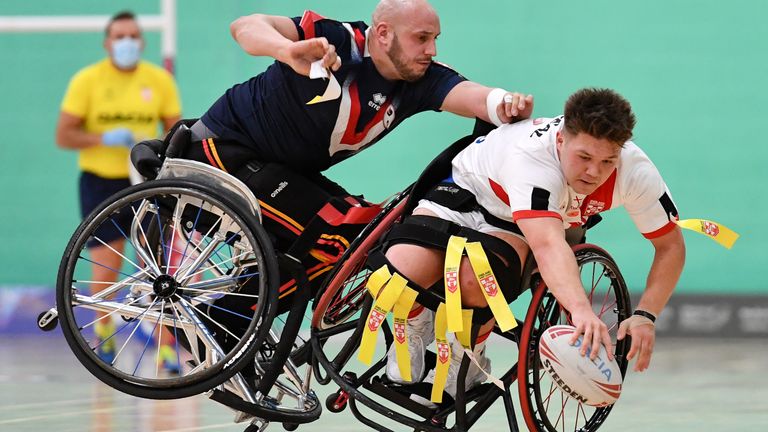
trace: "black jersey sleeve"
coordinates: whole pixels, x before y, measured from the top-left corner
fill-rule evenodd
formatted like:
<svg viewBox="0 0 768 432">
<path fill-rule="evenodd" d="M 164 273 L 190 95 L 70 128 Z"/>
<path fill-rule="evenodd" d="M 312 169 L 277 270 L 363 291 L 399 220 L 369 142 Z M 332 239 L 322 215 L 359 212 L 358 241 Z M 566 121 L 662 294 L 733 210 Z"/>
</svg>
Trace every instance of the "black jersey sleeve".
<svg viewBox="0 0 768 432">
<path fill-rule="evenodd" d="M 420 80 L 416 82 L 413 89 L 420 103 L 420 107 L 419 111 L 424 111 L 428 110 L 439 111 L 447 94 L 458 84 L 466 80 L 466 78 L 451 68 L 441 63 L 433 62 L 429 67 L 426 74 Z"/>
</svg>

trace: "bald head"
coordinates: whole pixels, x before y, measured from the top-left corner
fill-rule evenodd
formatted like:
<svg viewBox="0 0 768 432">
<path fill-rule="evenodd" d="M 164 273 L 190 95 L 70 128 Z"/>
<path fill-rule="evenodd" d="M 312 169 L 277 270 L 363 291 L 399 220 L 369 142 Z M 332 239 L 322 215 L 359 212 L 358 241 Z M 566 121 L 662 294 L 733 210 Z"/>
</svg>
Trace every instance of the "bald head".
<svg viewBox="0 0 768 432">
<path fill-rule="evenodd" d="M 372 16 L 372 23 L 375 27 L 378 23 L 386 22 L 395 25 L 399 24 L 415 14 L 437 16 L 435 9 L 425 0 L 381 0 L 375 9 Z"/>
</svg>

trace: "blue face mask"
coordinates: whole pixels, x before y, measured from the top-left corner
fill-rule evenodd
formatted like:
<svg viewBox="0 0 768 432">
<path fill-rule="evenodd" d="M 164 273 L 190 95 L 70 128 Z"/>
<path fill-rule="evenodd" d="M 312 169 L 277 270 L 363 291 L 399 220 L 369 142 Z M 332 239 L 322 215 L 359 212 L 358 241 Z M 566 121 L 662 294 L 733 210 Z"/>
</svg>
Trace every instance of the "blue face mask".
<svg viewBox="0 0 768 432">
<path fill-rule="evenodd" d="M 139 61 L 141 53 L 141 41 L 130 37 L 126 37 L 113 42 L 112 47 L 113 61 L 120 69 L 129 69 L 134 67 Z"/>
</svg>

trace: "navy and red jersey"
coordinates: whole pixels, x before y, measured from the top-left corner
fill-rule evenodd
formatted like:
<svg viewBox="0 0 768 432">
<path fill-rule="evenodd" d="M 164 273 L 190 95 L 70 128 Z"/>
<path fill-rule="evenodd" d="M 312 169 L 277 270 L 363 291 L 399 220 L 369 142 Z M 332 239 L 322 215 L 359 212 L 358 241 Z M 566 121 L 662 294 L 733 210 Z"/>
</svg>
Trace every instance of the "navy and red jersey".
<svg viewBox="0 0 768 432">
<path fill-rule="evenodd" d="M 265 72 L 227 90 L 202 117 L 202 122 L 221 139 L 236 141 L 252 149 L 256 158 L 266 162 L 280 162 L 296 169 L 321 171 L 378 141 L 406 118 L 423 111 L 439 111 L 447 94 L 465 78 L 450 68 L 435 62 L 429 66 L 425 75 L 415 82 L 389 81 L 380 75 L 368 53 L 366 39 L 368 27 L 364 22 L 340 22 L 324 18 L 314 12 L 306 11 L 303 16 L 293 18 L 301 40 L 324 36 L 333 45 L 342 61 L 341 69 L 333 73 L 342 88 L 341 98 L 307 106 L 307 102 L 325 91 L 329 81 L 322 79 L 310 79 L 297 73 L 287 65 L 276 61 Z"/>
</svg>

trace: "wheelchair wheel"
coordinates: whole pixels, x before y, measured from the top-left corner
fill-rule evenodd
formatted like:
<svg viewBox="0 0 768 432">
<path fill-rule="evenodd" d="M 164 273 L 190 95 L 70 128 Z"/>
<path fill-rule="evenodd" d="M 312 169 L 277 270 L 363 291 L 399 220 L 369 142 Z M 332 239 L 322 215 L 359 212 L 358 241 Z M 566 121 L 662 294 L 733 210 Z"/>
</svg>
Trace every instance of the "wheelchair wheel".
<svg viewBox="0 0 768 432">
<path fill-rule="evenodd" d="M 522 331 L 518 364 L 518 385 L 521 408 L 529 430 L 542 432 L 585 431 L 595 431 L 605 420 L 613 406 L 596 408 L 578 402 L 565 394 L 540 366 L 538 346 L 540 337 L 544 330 L 551 326 L 559 324 L 570 324 L 570 317 L 541 281 L 534 291 Z M 576 246 L 574 250 L 580 270 L 582 282 L 594 311 L 608 325 L 609 333 L 616 344 L 614 353 L 623 377 L 628 363 L 626 357 L 629 347 L 627 340 L 617 341 L 616 337 L 619 323 L 631 315 L 631 305 L 626 285 L 616 264 L 607 252 L 593 245 L 584 244 Z"/>
<path fill-rule="evenodd" d="M 158 399 L 182 398 L 204 392 L 228 380 L 242 368 L 265 341 L 276 312 L 278 268 L 272 245 L 258 220 L 238 199 L 213 188 L 180 179 L 151 181 L 121 191 L 91 213 L 78 228 L 68 244 L 59 269 L 57 284 L 57 309 L 65 338 L 79 361 L 97 378 L 116 389 L 135 396 Z M 124 249 L 120 251 L 99 239 L 104 227 L 115 226 L 124 241 Z M 95 279 L 90 275 L 94 266 L 110 269 L 117 274 L 117 281 Z M 165 373 L 162 362 L 175 363 L 178 373 Z M 131 227 L 122 228 L 117 221 L 127 212 Z M 92 253 L 92 245 L 102 246 L 99 256 Z M 105 355 L 107 344 L 112 354 Z"/>
</svg>

